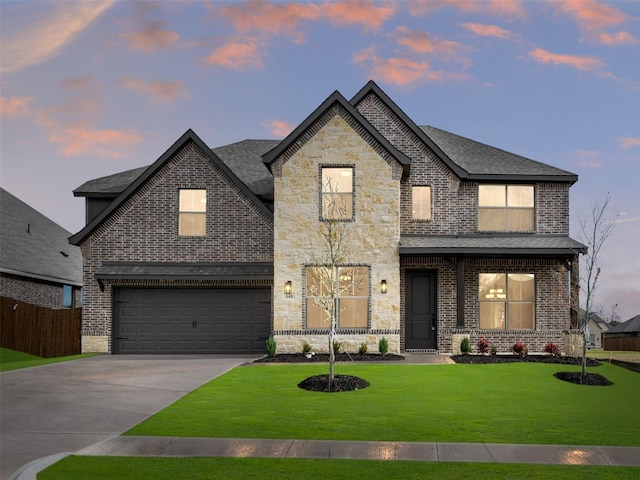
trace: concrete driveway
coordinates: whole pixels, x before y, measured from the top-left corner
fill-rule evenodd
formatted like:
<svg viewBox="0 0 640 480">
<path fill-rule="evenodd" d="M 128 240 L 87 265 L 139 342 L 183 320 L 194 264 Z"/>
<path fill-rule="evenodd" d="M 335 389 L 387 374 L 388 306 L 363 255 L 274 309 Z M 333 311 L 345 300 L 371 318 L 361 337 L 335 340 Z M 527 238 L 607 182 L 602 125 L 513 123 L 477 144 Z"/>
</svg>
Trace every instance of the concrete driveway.
<svg viewBox="0 0 640 480">
<path fill-rule="evenodd" d="M 78 360 L 0 373 L 0 479 L 9 479 L 14 472 L 27 463 L 57 453 L 72 452 L 120 434 L 205 383 L 236 366 L 254 360 L 258 356 L 214 355 L 180 355 L 162 356 L 103 355 Z"/>
</svg>

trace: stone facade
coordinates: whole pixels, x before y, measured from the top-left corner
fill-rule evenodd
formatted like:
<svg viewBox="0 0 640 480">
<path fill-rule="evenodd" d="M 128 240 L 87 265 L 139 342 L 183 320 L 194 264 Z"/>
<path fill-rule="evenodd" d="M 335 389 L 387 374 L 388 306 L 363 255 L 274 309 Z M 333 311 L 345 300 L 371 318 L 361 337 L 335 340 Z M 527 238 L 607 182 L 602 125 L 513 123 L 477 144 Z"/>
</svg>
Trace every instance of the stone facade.
<svg viewBox="0 0 640 480">
<path fill-rule="evenodd" d="M 158 172 L 100 226 L 83 244 L 85 298 L 89 299 L 83 309 L 83 352 L 110 352 L 112 331 L 112 302 L 113 288 L 125 284 L 116 281 L 101 288 L 94 276 L 104 261 L 157 262 L 271 262 L 273 254 L 273 220 L 256 206 L 218 166 L 212 163 L 195 143 L 191 142 L 178 151 Z M 203 237 L 190 237 L 178 236 L 178 191 L 183 188 L 207 189 L 207 234 Z M 181 282 L 138 281 L 126 286 L 213 286 L 200 282 Z"/>
<path fill-rule="evenodd" d="M 329 351 L 326 332 L 307 329 L 305 317 L 305 266 L 316 263 L 321 258 L 324 242 L 320 232 L 321 227 L 319 195 L 320 183 L 319 174 L 321 167 L 334 165 L 353 166 L 355 179 L 355 201 L 354 220 L 346 223 L 346 238 L 348 242 L 348 263 L 368 266 L 370 270 L 369 328 L 352 331 L 338 331 L 337 337 L 348 351 L 357 351 L 360 343 L 366 342 L 370 351 L 378 351 L 378 340 L 384 336 L 389 342 L 389 352 L 400 352 L 400 281 L 398 268 L 400 176 L 397 166 L 381 157 L 371 144 L 372 140 L 363 138 L 345 111 L 333 110 L 319 121 L 321 125 L 310 139 L 285 161 L 281 159 L 274 163 L 275 199 L 274 225 L 276 233 L 274 241 L 274 336 L 280 352 L 292 353 L 301 351 L 302 342 L 307 341 L 315 351 Z M 287 281 L 292 281 L 293 291 L 290 297 L 284 295 L 281 287 Z M 388 293 L 380 293 L 380 281 L 387 280 Z"/>
</svg>

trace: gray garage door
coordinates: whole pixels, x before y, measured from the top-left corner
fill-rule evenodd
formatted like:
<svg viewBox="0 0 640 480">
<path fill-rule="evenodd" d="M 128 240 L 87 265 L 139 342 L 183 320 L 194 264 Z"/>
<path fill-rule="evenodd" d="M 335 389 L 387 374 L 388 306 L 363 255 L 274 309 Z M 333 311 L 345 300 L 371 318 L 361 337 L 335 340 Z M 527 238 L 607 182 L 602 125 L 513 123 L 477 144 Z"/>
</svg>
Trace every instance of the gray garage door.
<svg viewBox="0 0 640 480">
<path fill-rule="evenodd" d="M 115 290 L 114 353 L 128 354 L 139 353 L 145 354 L 186 353 L 265 353 L 265 341 L 270 331 L 270 289 L 198 289 L 120 288 Z"/>
</svg>

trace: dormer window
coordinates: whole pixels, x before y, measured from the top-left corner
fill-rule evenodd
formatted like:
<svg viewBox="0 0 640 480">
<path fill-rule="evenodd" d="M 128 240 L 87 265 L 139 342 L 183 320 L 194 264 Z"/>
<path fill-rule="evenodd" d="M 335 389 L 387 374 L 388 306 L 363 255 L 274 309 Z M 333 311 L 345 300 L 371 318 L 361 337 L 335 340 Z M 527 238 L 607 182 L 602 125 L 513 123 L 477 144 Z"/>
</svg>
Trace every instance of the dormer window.
<svg viewBox="0 0 640 480">
<path fill-rule="evenodd" d="M 179 191 L 179 211 L 178 232 L 179 236 L 206 236 L 206 190 L 202 189 L 183 189 Z"/>
<path fill-rule="evenodd" d="M 486 232 L 534 232 L 534 187 L 530 185 L 479 185 L 478 208 L 478 230 Z"/>
</svg>

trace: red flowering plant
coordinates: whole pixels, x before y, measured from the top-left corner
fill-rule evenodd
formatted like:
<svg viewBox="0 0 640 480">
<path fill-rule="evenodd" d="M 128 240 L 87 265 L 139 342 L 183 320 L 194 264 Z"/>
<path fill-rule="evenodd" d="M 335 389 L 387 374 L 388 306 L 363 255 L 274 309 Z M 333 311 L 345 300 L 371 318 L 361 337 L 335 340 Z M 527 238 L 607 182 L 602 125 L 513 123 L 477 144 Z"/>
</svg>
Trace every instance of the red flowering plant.
<svg viewBox="0 0 640 480">
<path fill-rule="evenodd" d="M 551 342 L 550 342 L 545 345 L 544 350 L 545 353 L 552 357 L 559 357 L 561 354 L 560 349 L 558 346 Z"/>
<path fill-rule="evenodd" d="M 477 344 L 478 353 L 481 354 L 486 354 L 489 352 L 490 346 L 489 342 L 487 342 L 483 337 L 481 338 L 480 338 Z"/>
<path fill-rule="evenodd" d="M 528 350 L 526 346 L 523 342 L 515 342 L 511 348 L 511 350 L 515 356 L 517 356 L 523 358 L 526 356 Z"/>
</svg>

